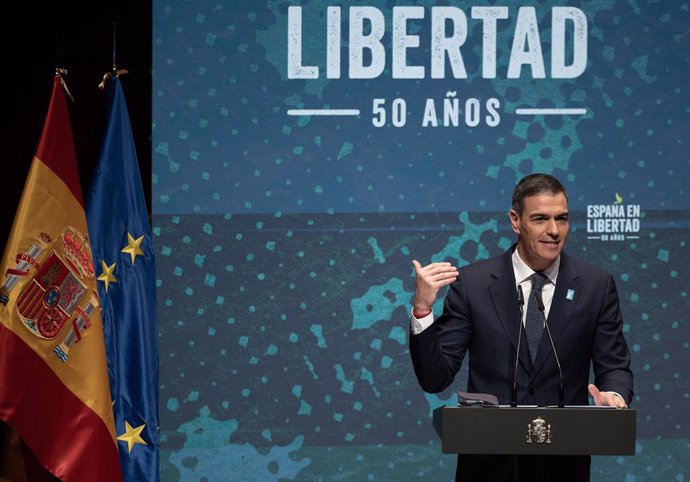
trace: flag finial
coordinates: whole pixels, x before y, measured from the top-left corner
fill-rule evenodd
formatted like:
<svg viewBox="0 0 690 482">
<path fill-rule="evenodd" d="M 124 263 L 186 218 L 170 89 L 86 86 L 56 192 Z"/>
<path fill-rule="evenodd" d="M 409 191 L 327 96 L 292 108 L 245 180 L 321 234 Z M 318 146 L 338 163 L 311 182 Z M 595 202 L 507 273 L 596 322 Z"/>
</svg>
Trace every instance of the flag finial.
<svg viewBox="0 0 690 482">
<path fill-rule="evenodd" d="M 55 73 L 54 75 L 60 79 L 61 84 L 65 90 L 66 93 L 72 102 L 74 102 L 74 99 L 69 90 L 65 81 L 64 76 L 68 74 L 68 70 L 63 68 L 57 67 L 55 69 Z"/>
<path fill-rule="evenodd" d="M 111 71 L 106 73 L 103 77 L 101 82 L 99 83 L 98 87 L 100 90 L 104 89 L 107 80 L 114 77 L 118 77 L 122 74 L 128 73 L 127 69 L 118 69 L 116 62 L 116 22 L 113 22 L 113 39 L 112 62 L 112 66 Z"/>
</svg>

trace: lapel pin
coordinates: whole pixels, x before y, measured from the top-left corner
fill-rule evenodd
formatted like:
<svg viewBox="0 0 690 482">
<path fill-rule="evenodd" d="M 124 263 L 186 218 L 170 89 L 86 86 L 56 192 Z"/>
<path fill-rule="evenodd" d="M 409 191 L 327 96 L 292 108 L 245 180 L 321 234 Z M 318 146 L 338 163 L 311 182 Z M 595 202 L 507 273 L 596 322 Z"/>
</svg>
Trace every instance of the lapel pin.
<svg viewBox="0 0 690 482">
<path fill-rule="evenodd" d="M 566 296 L 567 299 L 571 301 L 575 298 L 574 297 L 575 291 L 572 289 L 568 289 Z"/>
</svg>

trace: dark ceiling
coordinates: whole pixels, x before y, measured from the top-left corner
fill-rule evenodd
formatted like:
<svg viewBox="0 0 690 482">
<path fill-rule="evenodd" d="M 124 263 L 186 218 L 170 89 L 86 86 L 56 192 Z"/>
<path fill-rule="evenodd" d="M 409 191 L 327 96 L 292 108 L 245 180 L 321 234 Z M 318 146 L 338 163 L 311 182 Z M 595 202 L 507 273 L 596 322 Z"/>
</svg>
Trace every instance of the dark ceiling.
<svg viewBox="0 0 690 482">
<path fill-rule="evenodd" d="M 33 155 L 37 146 L 51 94 L 53 73 L 56 66 L 68 69 L 66 81 L 75 101 L 69 103 L 73 135 L 84 195 L 87 190 L 100 147 L 106 115 L 105 94 L 97 88 L 104 74 L 112 69 L 114 36 L 116 40 L 115 59 L 118 68 L 126 68 L 129 72 L 121 80 L 128 106 L 140 167 L 150 211 L 151 147 L 151 83 L 152 9 L 150 1 L 107 2 L 70 1 L 66 2 L 12 2 L 3 9 L 0 27 L 2 98 L 1 158 L 0 165 L 2 182 L 0 190 L 0 246 L 4 249 Z"/>
</svg>

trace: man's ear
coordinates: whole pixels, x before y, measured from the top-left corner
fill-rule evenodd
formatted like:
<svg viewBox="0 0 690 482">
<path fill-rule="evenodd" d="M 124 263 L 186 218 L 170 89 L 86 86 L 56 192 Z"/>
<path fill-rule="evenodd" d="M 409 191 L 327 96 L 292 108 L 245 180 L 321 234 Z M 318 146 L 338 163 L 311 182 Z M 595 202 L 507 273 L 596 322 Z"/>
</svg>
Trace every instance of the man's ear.
<svg viewBox="0 0 690 482">
<path fill-rule="evenodd" d="M 509 215 L 511 226 L 514 232 L 519 235 L 520 233 L 519 226 L 520 228 L 520 219 L 517 213 L 514 209 L 509 210 Z"/>
</svg>

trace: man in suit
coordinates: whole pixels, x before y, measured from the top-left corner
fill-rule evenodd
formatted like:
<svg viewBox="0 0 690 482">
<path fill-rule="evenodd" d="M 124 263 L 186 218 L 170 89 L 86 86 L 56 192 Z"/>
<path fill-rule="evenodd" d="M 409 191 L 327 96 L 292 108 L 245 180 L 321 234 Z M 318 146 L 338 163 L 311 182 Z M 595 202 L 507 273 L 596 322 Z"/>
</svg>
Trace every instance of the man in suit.
<svg viewBox="0 0 690 482">
<path fill-rule="evenodd" d="M 501 404 L 511 403 L 519 332 L 523 327 L 517 370 L 517 404 L 542 406 L 558 404 L 560 388 L 558 367 L 544 322 L 548 323 L 563 374 L 565 405 L 587 405 L 591 394 L 596 405 L 627 407 L 633 397 L 633 377 L 630 368 L 630 355 L 622 330 L 623 323 L 614 278 L 604 270 L 567 255 L 563 249 L 569 230 L 568 200 L 564 188 L 556 178 L 545 174 L 532 174 L 522 179 L 515 187 L 509 218 L 518 240 L 505 254 L 458 269 L 445 261 L 423 266 L 415 259 L 416 286 L 411 319 L 410 351 L 415 372 L 422 388 L 428 392 L 440 392 L 452 383 L 467 352 L 469 356 L 468 391 L 495 394 Z M 549 456 L 459 455 L 456 477 L 457 481 L 588 481 L 590 477 L 590 456 Z M 438 291 L 449 285 L 442 315 L 435 320 L 432 310 Z M 523 292 L 524 308 L 519 303 L 518 290 Z M 595 380 L 589 385 L 590 366 Z"/>
</svg>

